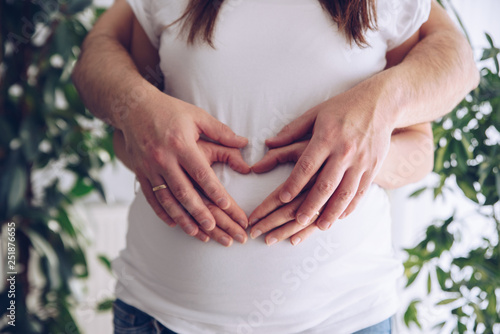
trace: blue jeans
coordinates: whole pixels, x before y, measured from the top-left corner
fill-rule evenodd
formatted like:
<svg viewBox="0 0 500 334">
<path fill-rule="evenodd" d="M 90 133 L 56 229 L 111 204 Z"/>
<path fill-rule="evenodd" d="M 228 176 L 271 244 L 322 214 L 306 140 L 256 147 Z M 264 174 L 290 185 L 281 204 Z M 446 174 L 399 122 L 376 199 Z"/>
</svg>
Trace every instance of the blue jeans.
<svg viewBox="0 0 500 334">
<path fill-rule="evenodd" d="M 113 321 L 114 327 L 114 334 L 177 334 L 165 327 L 152 317 L 136 308 L 118 299 L 113 303 L 113 309 L 114 317 Z M 352 334 L 391 334 L 391 323 L 389 318 L 387 320 L 354 333 Z"/>
</svg>

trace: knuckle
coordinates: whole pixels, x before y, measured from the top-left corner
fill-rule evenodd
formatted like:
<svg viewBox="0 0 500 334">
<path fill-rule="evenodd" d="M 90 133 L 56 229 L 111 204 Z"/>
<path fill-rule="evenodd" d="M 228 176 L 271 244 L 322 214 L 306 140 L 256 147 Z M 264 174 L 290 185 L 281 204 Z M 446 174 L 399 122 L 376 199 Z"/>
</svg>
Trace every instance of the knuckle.
<svg viewBox="0 0 500 334">
<path fill-rule="evenodd" d="M 160 204 L 165 205 L 166 205 L 170 204 L 171 200 L 170 201 L 170 196 L 164 191 L 156 191 L 155 194 L 157 199 Z"/>
<path fill-rule="evenodd" d="M 367 189 L 368 188 L 364 187 L 359 189 L 358 190 L 356 195 L 360 197 L 364 195 L 366 193 Z"/>
<path fill-rule="evenodd" d="M 313 173 L 314 171 L 315 165 L 313 159 L 312 159 L 308 157 L 303 157 L 298 164 L 298 166 L 300 170 L 303 174 L 309 175 Z"/>
<path fill-rule="evenodd" d="M 322 181 L 318 183 L 318 190 L 321 195 L 331 195 L 334 191 L 336 187 L 336 185 L 333 181 L 329 180 L 327 181 Z"/>
<path fill-rule="evenodd" d="M 295 218 L 297 214 L 297 209 L 299 208 L 291 208 L 287 210 L 286 209 L 285 215 L 285 219 L 290 220 L 296 219 Z"/>
<path fill-rule="evenodd" d="M 206 206 L 209 211 L 213 213 L 214 212 L 219 208 L 211 202 L 207 202 L 209 203 L 206 203 Z M 202 215 L 203 213 L 200 209 L 200 212 L 194 211 L 193 210 L 193 215 L 196 216 L 197 214 Z"/>
<path fill-rule="evenodd" d="M 181 185 L 182 186 L 175 186 L 172 190 L 171 188 L 172 193 L 179 202 L 183 203 L 187 201 L 190 197 L 189 195 L 189 191 L 185 187 Z"/>
<path fill-rule="evenodd" d="M 200 218 L 204 216 L 204 210 L 200 208 L 193 208 L 190 212 L 191 216 L 196 220 L 198 220 L 195 218 Z"/>
<path fill-rule="evenodd" d="M 356 150 L 355 144 L 347 142 L 343 144 L 340 149 L 340 153 L 343 158 L 347 158 L 352 156 Z"/>
<path fill-rule="evenodd" d="M 203 167 L 198 167 L 193 170 L 193 176 L 197 183 L 202 183 L 206 182 L 210 175 L 207 169 Z"/>
<path fill-rule="evenodd" d="M 217 199 L 223 196 L 222 192 L 221 192 L 216 184 L 212 183 L 208 183 L 203 187 L 206 194 L 209 198 Z"/>
<path fill-rule="evenodd" d="M 347 201 L 352 197 L 353 193 L 351 190 L 341 190 L 338 195 L 338 199 L 341 201 Z"/>
<path fill-rule="evenodd" d="M 318 140 L 322 143 L 326 145 L 333 142 L 333 132 L 322 132 L 317 134 L 318 138 Z"/>
<path fill-rule="evenodd" d="M 184 150 L 186 146 L 185 142 L 177 131 L 168 134 L 166 140 L 166 141 L 170 147 L 177 151 L 182 151 Z"/>
</svg>

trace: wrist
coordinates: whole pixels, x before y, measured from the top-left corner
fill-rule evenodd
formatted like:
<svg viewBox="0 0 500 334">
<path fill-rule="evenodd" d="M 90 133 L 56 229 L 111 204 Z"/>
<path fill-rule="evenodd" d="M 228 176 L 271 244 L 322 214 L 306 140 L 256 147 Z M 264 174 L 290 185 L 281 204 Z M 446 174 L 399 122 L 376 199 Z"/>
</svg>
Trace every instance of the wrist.
<svg viewBox="0 0 500 334">
<path fill-rule="evenodd" d="M 364 96 L 369 96 L 366 100 L 369 104 L 366 108 L 361 108 L 365 110 L 366 114 L 364 118 L 369 120 L 369 122 L 373 124 L 373 128 L 378 132 L 386 133 L 390 136 L 397 127 L 398 121 L 402 114 L 399 104 L 400 98 L 400 92 L 394 92 L 397 88 L 397 83 L 394 77 L 385 73 L 381 72 L 364 81 L 356 87 L 360 93 L 355 95 Z"/>
<path fill-rule="evenodd" d="M 125 133 L 137 126 L 138 122 L 148 117 L 147 113 L 154 110 L 153 104 L 159 99 L 161 95 L 165 95 L 154 86 L 144 79 L 140 78 L 141 79 L 130 82 L 126 89 L 122 90 L 123 93 L 118 94 L 114 96 L 111 106 L 111 112 L 112 124 L 115 128 L 119 129 Z"/>
</svg>

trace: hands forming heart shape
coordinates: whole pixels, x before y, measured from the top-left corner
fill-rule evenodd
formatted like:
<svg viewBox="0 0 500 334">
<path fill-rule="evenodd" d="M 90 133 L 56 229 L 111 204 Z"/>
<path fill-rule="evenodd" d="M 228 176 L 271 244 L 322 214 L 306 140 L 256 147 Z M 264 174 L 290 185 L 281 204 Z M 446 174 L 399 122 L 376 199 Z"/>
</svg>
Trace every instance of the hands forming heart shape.
<svg viewBox="0 0 500 334">
<path fill-rule="evenodd" d="M 163 94 L 149 101 L 139 119 L 131 115 L 127 121 L 132 127 L 123 126 L 124 149 L 130 160 L 129 167 L 134 170 L 147 200 L 157 215 L 170 226 L 179 225 L 186 233 L 204 241 L 213 239 L 225 246 L 230 246 L 234 240 L 243 243 L 249 239 L 245 230 L 250 224 L 250 237 L 255 238 L 266 233 L 265 241 L 269 245 L 288 238 L 294 246 L 304 240 L 316 229 L 328 230 L 337 219 L 343 219 L 351 213 L 376 176 L 389 150 L 394 126 L 387 118 L 382 117 L 370 100 L 358 98 L 366 95 L 367 88 L 361 84 L 312 108 L 283 128 L 276 137 L 267 140 L 266 144 L 270 149 L 263 159 L 250 168 L 243 159 L 239 149 L 247 145 L 247 139 L 236 135 L 230 128 L 214 118 L 201 108 Z M 273 192 L 247 217 L 220 183 L 211 167 L 214 162 L 225 163 L 239 173 L 265 173 L 281 163 L 292 162 L 296 164 L 289 178 Z M 147 115 L 148 111 L 157 110 L 160 105 L 169 111 Z M 153 192 L 152 188 L 164 184 L 161 190 Z M 212 141 L 201 139 L 202 135 Z"/>
</svg>

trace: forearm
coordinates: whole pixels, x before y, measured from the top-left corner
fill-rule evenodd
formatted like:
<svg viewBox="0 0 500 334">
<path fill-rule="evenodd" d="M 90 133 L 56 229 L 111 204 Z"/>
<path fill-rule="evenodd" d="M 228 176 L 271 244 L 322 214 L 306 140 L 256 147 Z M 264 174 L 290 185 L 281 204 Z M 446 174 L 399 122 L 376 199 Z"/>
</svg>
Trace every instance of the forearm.
<svg viewBox="0 0 500 334">
<path fill-rule="evenodd" d="M 429 124 L 422 124 L 415 127 L 416 129 L 411 129 L 399 131 L 392 135 L 389 152 L 385 160 L 374 181 L 377 184 L 386 189 L 392 189 L 401 187 L 405 185 L 419 181 L 432 171 L 433 167 L 434 147 L 432 135 Z"/>
<path fill-rule="evenodd" d="M 377 112 L 386 113 L 385 118 L 391 121 L 394 129 L 420 123 L 431 121 L 448 113 L 462 100 L 467 93 L 478 85 L 479 79 L 479 74 L 474 61 L 470 45 L 439 5 L 434 2 L 429 21 L 420 29 L 420 40 L 399 64 L 388 69 L 371 78 L 373 86 L 379 87 L 381 105 Z"/>
<path fill-rule="evenodd" d="M 123 123 L 139 106 L 144 104 L 153 95 L 160 92 L 156 87 L 144 78 L 148 68 L 157 64 L 157 52 L 148 42 L 138 31 L 137 23 L 129 6 L 124 0 L 118 0 L 111 8 L 102 15 L 82 44 L 80 57 L 74 69 L 72 76 L 73 81 L 84 103 L 93 114 L 111 124 L 116 128 L 123 128 Z M 154 83 L 160 87 L 161 82 L 157 77 Z M 146 50 L 149 56 L 145 55 Z"/>
<path fill-rule="evenodd" d="M 95 116 L 104 120 L 116 128 L 122 128 L 124 120 L 134 107 L 140 103 L 139 99 L 148 91 L 158 90 L 142 77 L 125 47 L 112 37 L 103 34 L 95 36 L 89 35 L 82 47 L 82 53 L 73 73 L 73 81 L 84 103 Z"/>
</svg>

